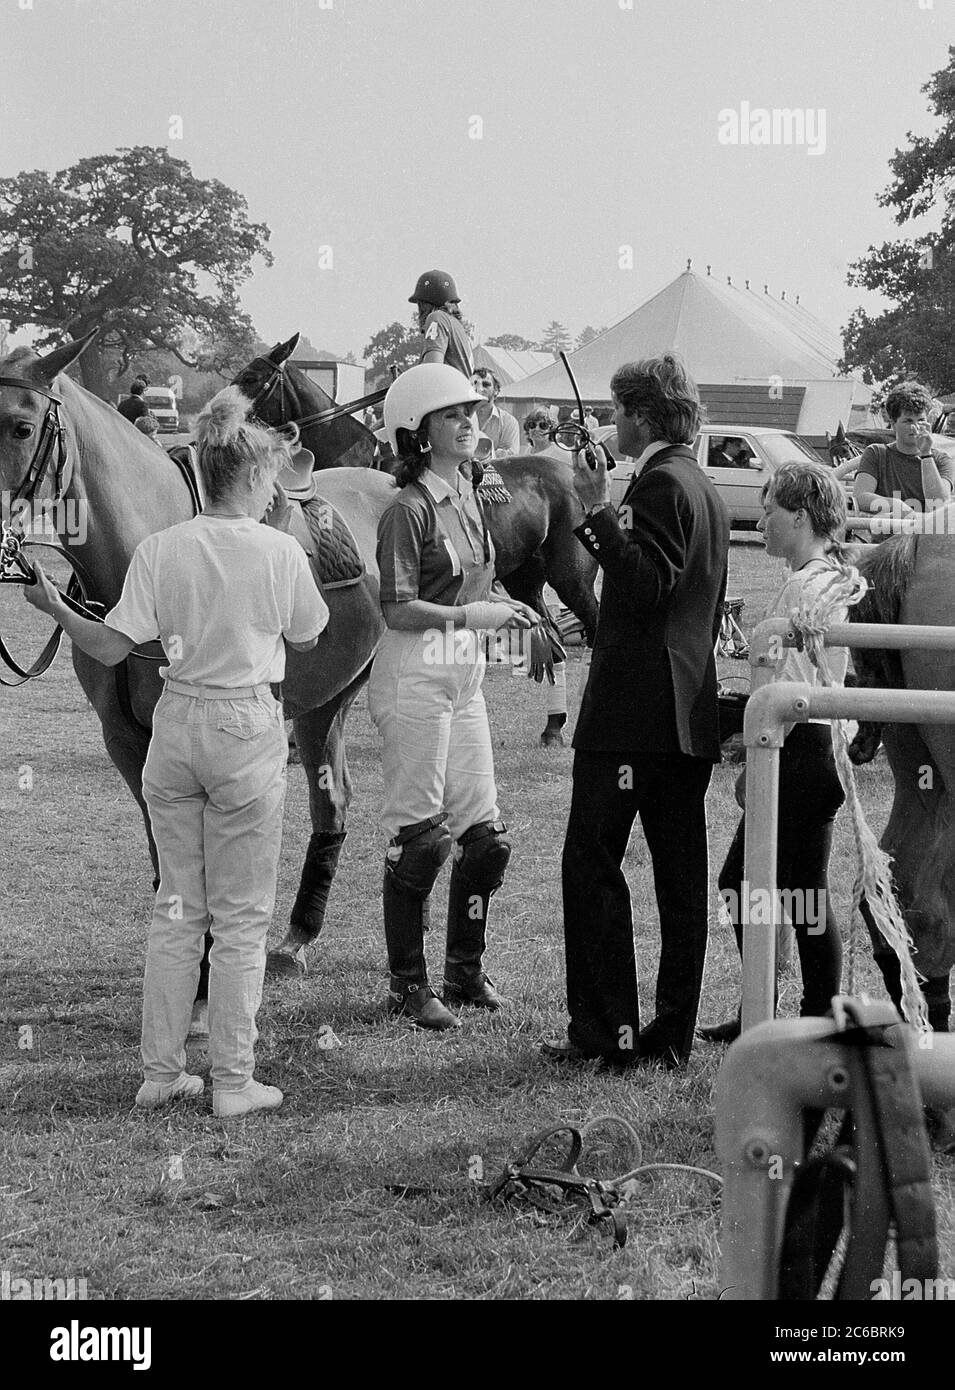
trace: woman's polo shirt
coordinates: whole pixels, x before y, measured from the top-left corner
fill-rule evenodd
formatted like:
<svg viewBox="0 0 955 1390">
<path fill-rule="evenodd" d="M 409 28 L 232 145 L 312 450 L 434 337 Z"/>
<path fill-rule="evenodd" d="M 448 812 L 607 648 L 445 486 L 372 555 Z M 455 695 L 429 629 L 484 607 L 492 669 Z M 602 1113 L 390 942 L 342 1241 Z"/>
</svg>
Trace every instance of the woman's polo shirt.
<svg viewBox="0 0 955 1390">
<path fill-rule="evenodd" d="M 459 474 L 456 486 L 451 486 L 427 468 L 418 481 L 403 487 L 381 517 L 378 528 L 377 558 L 380 572 L 380 594 L 382 602 L 403 602 L 416 599 L 448 606 L 486 599 L 494 579 L 494 550 L 470 482 Z"/>
</svg>

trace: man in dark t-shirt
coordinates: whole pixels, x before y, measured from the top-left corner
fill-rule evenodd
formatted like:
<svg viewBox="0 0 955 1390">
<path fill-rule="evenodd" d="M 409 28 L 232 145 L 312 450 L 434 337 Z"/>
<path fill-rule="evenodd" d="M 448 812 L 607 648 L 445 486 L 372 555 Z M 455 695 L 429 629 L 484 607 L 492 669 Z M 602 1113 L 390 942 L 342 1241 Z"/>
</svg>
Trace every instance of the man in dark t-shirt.
<svg viewBox="0 0 955 1390">
<path fill-rule="evenodd" d="M 118 412 L 133 424 L 138 419 L 149 414 L 149 410 L 143 398 L 145 388 L 142 379 L 138 378 L 132 382 L 130 389 L 131 394 L 118 405 Z"/>
<path fill-rule="evenodd" d="M 894 428 L 895 438 L 891 444 L 870 444 L 860 457 L 853 490 L 857 504 L 862 512 L 885 512 L 903 517 L 930 510 L 951 500 L 955 479 L 955 461 L 950 455 L 933 448 L 928 415 L 932 399 L 927 389 L 916 382 L 906 382 L 890 391 L 883 406 Z"/>
</svg>

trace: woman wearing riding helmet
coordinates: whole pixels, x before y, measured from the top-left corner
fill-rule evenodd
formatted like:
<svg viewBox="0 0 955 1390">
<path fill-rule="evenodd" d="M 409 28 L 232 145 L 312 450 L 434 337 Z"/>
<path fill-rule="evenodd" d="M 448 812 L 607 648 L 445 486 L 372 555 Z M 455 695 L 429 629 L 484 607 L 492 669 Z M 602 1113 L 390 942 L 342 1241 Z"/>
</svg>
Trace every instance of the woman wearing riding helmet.
<svg viewBox="0 0 955 1390">
<path fill-rule="evenodd" d="M 828 868 L 836 815 L 845 798 L 833 756 L 830 721 L 818 719 L 790 725 L 780 754 L 777 848 L 777 879 L 780 890 L 790 890 L 791 915 L 799 953 L 803 982 L 801 1016 L 824 1015 L 840 986 L 842 953 L 840 933 L 828 893 Z M 764 534 L 767 554 L 785 560 L 791 572 L 766 616 L 788 616 L 796 609 L 818 600 L 856 551 L 842 540 L 847 515 L 845 492 L 828 467 L 811 463 L 782 465 L 762 490 L 763 515 L 757 527 Z M 744 880 L 745 812 L 717 881 L 742 954 L 741 899 L 748 890 Z M 816 685 L 819 674 L 805 652 L 790 647 L 776 678 Z M 730 1041 L 740 1034 L 740 1018 L 699 1031 L 709 1041 Z M 834 683 L 843 684 L 847 665 L 848 649 L 837 647 L 827 653 Z M 834 622 L 846 621 L 848 607 L 838 607 L 833 614 Z"/>
<path fill-rule="evenodd" d="M 197 451 L 208 504 L 198 517 L 145 537 L 133 554 L 119 602 L 100 624 L 72 613 L 40 570 L 37 585 L 24 591 L 32 604 L 51 614 L 80 648 L 106 665 L 117 665 L 138 644 L 159 638 L 166 652 L 165 687 L 157 705 L 143 776 L 143 792 L 159 857 L 160 881 L 148 941 L 143 1001 L 142 1054 L 145 1079 L 135 1101 L 146 1108 L 203 1093 L 203 1079 L 185 1072 L 185 1050 L 206 931 L 215 933 L 210 962 L 209 1035 L 214 1115 L 229 1118 L 281 1105 L 282 1091 L 253 1080 L 255 1023 L 264 977 L 265 942 L 274 902 L 286 785 L 287 743 L 280 706 L 269 689 L 285 675 L 285 642 L 298 651 L 313 648 L 328 619 L 328 610 L 313 581 L 304 552 L 290 536 L 258 523 L 277 497 L 276 513 L 288 506 L 274 485 L 287 448 L 274 432 L 247 419 L 250 403 L 233 385 L 211 399 L 196 422 Z"/>
<path fill-rule="evenodd" d="M 456 368 L 470 380 L 474 370 L 473 351 L 471 342 L 463 323 L 459 306 L 460 300 L 453 277 L 439 270 L 425 271 L 419 278 L 409 302 L 417 304 L 419 327 L 424 336 L 425 344 L 420 360 L 422 364 L 443 364 Z"/>
<path fill-rule="evenodd" d="M 477 439 L 474 411 L 481 398 L 457 370 L 439 363 L 410 367 L 390 387 L 384 406 L 385 427 L 399 461 L 394 471 L 398 492 L 379 522 L 377 550 L 386 633 L 373 665 L 368 708 L 383 740 L 385 799 L 382 822 L 388 838 L 383 889 L 384 923 L 391 978 L 389 1009 L 424 1028 L 443 1030 L 459 1026 L 459 1020 L 438 1000 L 428 983 L 424 951 L 430 893 L 442 864 L 455 845 L 449 897 L 444 1002 L 499 1009 L 503 1002 L 482 968 L 489 899 L 501 885 L 511 850 L 498 806 L 487 713 L 481 689 L 485 664 L 480 633 L 505 628 L 527 628 L 540 620 L 533 610 L 507 596 L 494 578 L 494 549 L 474 490 L 460 470 L 471 458 Z"/>
</svg>

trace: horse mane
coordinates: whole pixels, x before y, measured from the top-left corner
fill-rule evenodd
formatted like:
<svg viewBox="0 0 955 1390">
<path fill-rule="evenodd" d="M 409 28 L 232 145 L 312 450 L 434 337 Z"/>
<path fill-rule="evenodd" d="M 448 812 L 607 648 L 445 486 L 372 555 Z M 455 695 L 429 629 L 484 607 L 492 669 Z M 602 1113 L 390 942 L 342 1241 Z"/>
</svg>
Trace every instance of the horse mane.
<svg viewBox="0 0 955 1390">
<path fill-rule="evenodd" d="M 850 622 L 895 624 L 899 623 L 902 601 L 914 572 L 917 554 L 915 534 L 905 534 L 888 538 L 872 548 L 858 563 L 859 572 L 868 582 L 869 586 L 861 601 L 850 610 Z M 861 684 L 893 688 L 904 688 L 901 653 L 896 650 L 857 649 L 853 654 L 853 662 Z"/>
</svg>

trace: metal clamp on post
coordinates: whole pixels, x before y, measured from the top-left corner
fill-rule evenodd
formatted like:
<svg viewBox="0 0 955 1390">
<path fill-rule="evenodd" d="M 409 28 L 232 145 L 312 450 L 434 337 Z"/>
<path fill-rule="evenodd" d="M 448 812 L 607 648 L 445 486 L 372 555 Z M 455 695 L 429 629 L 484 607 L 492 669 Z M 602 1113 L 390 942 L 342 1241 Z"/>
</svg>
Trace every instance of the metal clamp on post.
<svg viewBox="0 0 955 1390">
<path fill-rule="evenodd" d="M 722 1284 L 731 1300 L 815 1300 L 823 1283 L 834 1283 L 836 1300 L 870 1300 L 881 1279 L 890 1232 L 895 1231 L 900 1279 L 922 1281 L 936 1278 L 938 1260 L 930 1160 L 922 1102 L 950 1104 L 955 1097 L 955 1037 L 937 1035 L 931 1049 L 922 1049 L 890 1005 L 859 999 L 834 1000 L 838 1020 L 808 1019 L 763 1023 L 743 1035 L 729 1050 L 721 1071 L 716 1094 L 717 1147 L 724 1169 Z M 805 1131 L 829 1108 L 846 1112 L 835 1146 L 823 1155 L 804 1161 Z M 837 1276 L 830 1266 L 844 1231 L 845 1256 Z"/>
</svg>

